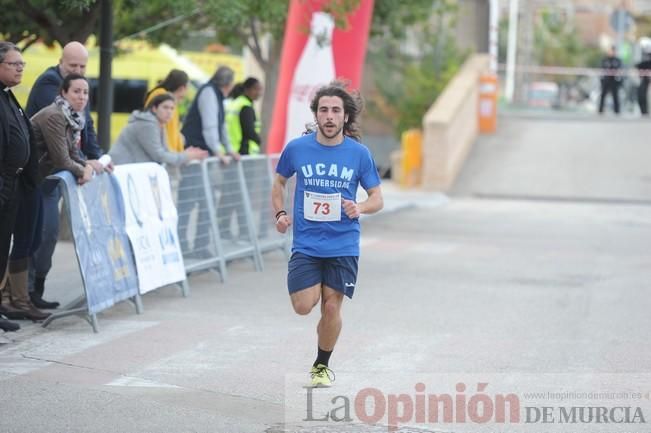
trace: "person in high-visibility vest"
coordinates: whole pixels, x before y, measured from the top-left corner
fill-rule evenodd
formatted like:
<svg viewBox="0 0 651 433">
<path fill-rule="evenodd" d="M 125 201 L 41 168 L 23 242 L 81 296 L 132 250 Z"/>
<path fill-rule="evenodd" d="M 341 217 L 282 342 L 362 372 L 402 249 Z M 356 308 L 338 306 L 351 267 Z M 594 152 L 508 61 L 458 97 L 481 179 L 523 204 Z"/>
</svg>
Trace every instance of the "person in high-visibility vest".
<svg viewBox="0 0 651 433">
<path fill-rule="evenodd" d="M 259 80 L 253 77 L 249 77 L 242 83 L 236 84 L 229 95 L 230 100 L 226 105 L 226 127 L 233 150 L 241 155 L 254 155 L 260 153 L 261 140 L 259 135 L 260 129 L 253 104 L 261 96 L 263 88 Z"/>
<path fill-rule="evenodd" d="M 259 80 L 253 77 L 249 77 L 244 82 L 236 84 L 228 95 L 228 99 L 225 103 L 225 117 L 226 129 L 233 152 L 242 155 L 256 155 L 260 153 L 261 142 L 259 125 L 253 104 L 261 96 L 263 87 Z M 249 242 L 251 238 L 242 201 L 239 199 L 239 195 L 232 192 L 227 192 L 221 195 L 219 206 L 220 216 L 218 220 L 221 240 L 232 240 L 236 243 L 240 241 Z M 234 212 L 236 214 L 238 229 L 237 238 L 231 232 L 231 219 Z M 257 236 L 262 235 L 262 230 L 258 230 Z M 255 169 L 255 164 L 246 166 Z"/>
</svg>

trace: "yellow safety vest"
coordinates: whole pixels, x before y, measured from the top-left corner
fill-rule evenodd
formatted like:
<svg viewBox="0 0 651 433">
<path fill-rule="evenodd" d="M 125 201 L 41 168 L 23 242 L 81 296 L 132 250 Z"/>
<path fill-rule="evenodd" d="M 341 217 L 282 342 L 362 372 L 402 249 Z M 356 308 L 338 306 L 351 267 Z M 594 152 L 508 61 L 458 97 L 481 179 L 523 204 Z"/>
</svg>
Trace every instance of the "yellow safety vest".
<svg viewBox="0 0 651 433">
<path fill-rule="evenodd" d="M 241 95 L 235 99 L 228 102 L 225 108 L 226 114 L 225 118 L 226 128 L 231 144 L 233 151 L 239 153 L 241 146 L 243 135 L 242 128 L 240 122 L 240 113 L 243 107 L 248 106 L 252 107 L 253 105 L 251 100 L 244 95 Z M 248 145 L 249 155 L 260 154 L 260 144 L 250 139 Z M 255 128 L 256 132 L 260 133 L 260 126 L 258 121 L 256 120 Z"/>
</svg>

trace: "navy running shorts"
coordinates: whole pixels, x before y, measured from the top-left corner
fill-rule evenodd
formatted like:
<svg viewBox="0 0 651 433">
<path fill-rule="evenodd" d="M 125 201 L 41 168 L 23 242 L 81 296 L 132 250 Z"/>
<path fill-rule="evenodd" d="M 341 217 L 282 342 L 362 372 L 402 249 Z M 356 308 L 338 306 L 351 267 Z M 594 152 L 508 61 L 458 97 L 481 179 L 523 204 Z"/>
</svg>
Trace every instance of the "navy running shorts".
<svg viewBox="0 0 651 433">
<path fill-rule="evenodd" d="M 355 287 L 358 269 L 358 256 L 331 257 L 323 258 L 310 256 L 299 252 L 294 252 L 288 264 L 288 289 L 290 294 L 313 286 L 320 283 L 338 291 L 352 299 Z"/>
</svg>

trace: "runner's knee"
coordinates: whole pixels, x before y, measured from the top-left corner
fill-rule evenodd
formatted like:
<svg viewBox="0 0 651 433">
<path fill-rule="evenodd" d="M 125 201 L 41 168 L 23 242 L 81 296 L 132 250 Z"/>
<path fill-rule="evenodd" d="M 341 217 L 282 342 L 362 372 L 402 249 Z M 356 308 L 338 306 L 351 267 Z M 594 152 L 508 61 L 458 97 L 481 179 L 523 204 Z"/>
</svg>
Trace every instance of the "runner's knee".
<svg viewBox="0 0 651 433">
<path fill-rule="evenodd" d="M 324 316 L 331 318 L 335 318 L 339 315 L 340 303 L 335 299 L 329 299 L 325 301 L 323 312 L 324 312 Z"/>
<path fill-rule="evenodd" d="M 300 315 L 306 315 L 310 313 L 314 305 L 312 303 L 305 299 L 293 299 L 292 302 L 293 307 L 296 313 Z"/>
</svg>

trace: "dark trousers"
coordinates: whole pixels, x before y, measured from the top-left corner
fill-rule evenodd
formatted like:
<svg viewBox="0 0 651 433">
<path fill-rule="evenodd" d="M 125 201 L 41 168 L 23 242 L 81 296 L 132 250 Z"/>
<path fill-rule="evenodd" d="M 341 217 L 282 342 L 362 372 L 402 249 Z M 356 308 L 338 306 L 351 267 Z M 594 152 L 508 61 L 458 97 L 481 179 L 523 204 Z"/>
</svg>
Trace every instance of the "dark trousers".
<svg viewBox="0 0 651 433">
<path fill-rule="evenodd" d="M 49 180 L 46 179 L 39 187 L 42 199 L 42 209 L 41 240 L 40 245 L 32 256 L 32 265 L 30 268 L 30 280 L 33 281 L 34 277 L 41 278 L 45 278 L 48 274 L 52 266 L 52 259 L 58 239 L 60 225 L 59 216 L 59 204 L 61 197 L 61 193 L 59 187 L 59 181 Z"/>
<path fill-rule="evenodd" d="M 21 198 L 14 224 L 13 243 L 10 256 L 11 261 L 30 258 L 34 252 L 38 249 L 41 239 L 41 230 L 43 219 L 41 191 L 37 188 L 32 191 L 24 193 Z"/>
<path fill-rule="evenodd" d="M 2 195 L 8 199 L 0 208 L 0 280 L 4 277 L 7 267 L 12 236 L 15 224 L 15 221 L 19 206 L 21 197 L 25 190 L 21 180 L 18 178 L 12 178 L 12 185 L 3 184 L 2 187 L 4 190 Z"/>
<path fill-rule="evenodd" d="M 604 109 L 605 99 L 608 93 L 612 94 L 615 113 L 619 114 L 620 111 L 618 89 L 620 84 L 615 81 L 606 79 L 608 80 L 602 80 L 601 87 L 601 92 L 599 106 L 599 113 L 603 113 Z"/>
<path fill-rule="evenodd" d="M 644 115 L 649 115 L 648 106 L 648 91 L 649 83 L 648 79 L 643 79 L 640 84 L 638 88 L 638 101 L 641 113 Z"/>
</svg>

